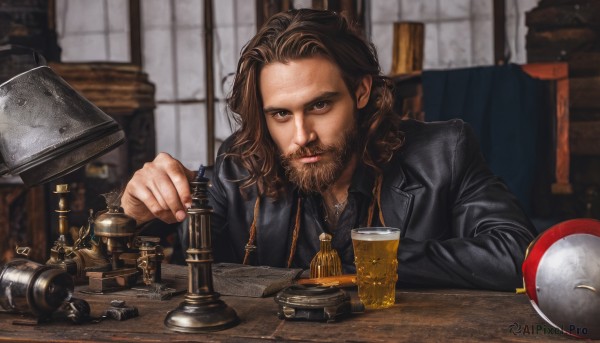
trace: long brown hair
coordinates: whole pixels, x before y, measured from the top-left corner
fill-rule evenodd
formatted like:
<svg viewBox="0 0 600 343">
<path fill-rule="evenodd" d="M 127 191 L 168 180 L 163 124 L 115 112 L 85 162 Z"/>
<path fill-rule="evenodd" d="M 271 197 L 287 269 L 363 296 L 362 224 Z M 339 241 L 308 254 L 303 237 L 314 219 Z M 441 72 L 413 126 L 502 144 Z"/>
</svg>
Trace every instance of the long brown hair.
<svg viewBox="0 0 600 343">
<path fill-rule="evenodd" d="M 361 109 L 357 117 L 358 140 L 363 162 L 379 174 L 381 167 L 390 160 L 395 150 L 399 149 L 403 142 L 403 135 L 398 129 L 399 116 L 395 115 L 392 110 L 393 102 L 390 79 L 382 75 L 374 46 L 363 38 L 358 30 L 342 16 L 330 11 L 299 9 L 273 15 L 257 34 L 246 45 L 242 51 L 238 65 L 232 91 L 227 100 L 228 107 L 239 127 L 235 134 L 232 146 L 226 157 L 237 158 L 243 167 L 248 170 L 249 176 L 240 183 L 242 191 L 256 185 L 259 193 L 276 198 L 278 191 L 284 183 L 278 160 L 279 153 L 269 134 L 263 112 L 262 100 L 259 90 L 259 77 L 262 67 L 270 63 L 279 62 L 286 62 L 297 59 L 318 56 L 326 57 L 340 68 L 342 77 L 352 97 L 363 78 L 367 75 L 371 75 L 372 81 L 371 95 L 367 106 Z"/>
</svg>

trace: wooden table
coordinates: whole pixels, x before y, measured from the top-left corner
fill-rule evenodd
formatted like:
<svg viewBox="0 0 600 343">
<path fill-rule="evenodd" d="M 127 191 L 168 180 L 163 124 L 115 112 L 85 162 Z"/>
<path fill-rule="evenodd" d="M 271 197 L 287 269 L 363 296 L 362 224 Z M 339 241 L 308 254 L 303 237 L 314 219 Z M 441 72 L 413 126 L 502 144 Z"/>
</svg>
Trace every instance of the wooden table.
<svg viewBox="0 0 600 343">
<path fill-rule="evenodd" d="M 69 322 L 56 322 L 30 326 L 14 325 L 13 321 L 20 316 L 12 314 L 0 314 L 0 341 L 10 342 L 217 342 L 297 341 L 308 342 L 376 342 L 405 341 L 413 342 L 430 341 L 506 341 L 510 342 L 533 341 L 565 341 L 570 339 L 565 335 L 561 334 L 547 324 L 535 313 L 526 295 L 496 292 L 464 290 L 398 290 L 396 304 L 390 309 L 367 311 L 333 323 L 279 320 L 277 316 L 277 306 L 272 297 L 257 298 L 222 296 L 222 300 L 235 309 L 242 322 L 238 326 L 220 332 L 187 334 L 174 332 L 166 328 L 163 323 L 165 316 L 183 300 L 183 294 L 168 300 L 154 300 L 121 294 L 93 295 L 81 293 L 78 286 L 75 296 L 90 302 L 93 316 L 98 316 L 108 307 L 113 299 L 123 300 L 139 309 L 139 317 L 124 321 L 106 320 L 96 324 L 75 325 Z M 356 300 L 356 290 L 346 289 L 348 293 Z"/>
</svg>

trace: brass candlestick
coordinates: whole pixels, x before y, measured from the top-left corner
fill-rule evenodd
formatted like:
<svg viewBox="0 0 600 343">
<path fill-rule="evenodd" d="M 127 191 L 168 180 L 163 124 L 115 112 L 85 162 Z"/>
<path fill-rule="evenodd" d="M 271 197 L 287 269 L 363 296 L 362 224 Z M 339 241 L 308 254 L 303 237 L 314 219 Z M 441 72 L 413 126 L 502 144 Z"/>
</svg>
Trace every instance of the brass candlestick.
<svg viewBox="0 0 600 343">
<path fill-rule="evenodd" d="M 235 311 L 221 300 L 219 300 L 220 294 L 213 291 L 212 268 L 212 253 L 210 229 L 210 218 L 212 210 L 208 203 L 207 193 L 208 179 L 204 177 L 204 169 L 201 165 L 198 175 L 195 180 L 191 182 L 192 194 L 192 206 L 187 210 L 189 223 L 188 229 L 189 235 L 189 246 L 187 250 L 188 278 L 188 292 L 185 296 L 185 300 L 175 309 L 169 312 L 164 322 L 169 329 L 181 332 L 202 332 L 223 330 L 239 324 L 239 319 Z"/>
<path fill-rule="evenodd" d="M 77 275 L 77 262 L 74 260 L 73 247 L 68 245 L 67 238 L 69 231 L 69 224 L 68 215 L 70 211 L 69 204 L 69 198 L 70 190 L 68 184 L 57 184 L 54 193 L 59 196 L 58 207 L 55 211 L 58 215 L 58 226 L 59 236 L 50 251 L 50 258 L 45 264 L 50 265 L 57 266 L 65 270 L 72 275 Z"/>
</svg>

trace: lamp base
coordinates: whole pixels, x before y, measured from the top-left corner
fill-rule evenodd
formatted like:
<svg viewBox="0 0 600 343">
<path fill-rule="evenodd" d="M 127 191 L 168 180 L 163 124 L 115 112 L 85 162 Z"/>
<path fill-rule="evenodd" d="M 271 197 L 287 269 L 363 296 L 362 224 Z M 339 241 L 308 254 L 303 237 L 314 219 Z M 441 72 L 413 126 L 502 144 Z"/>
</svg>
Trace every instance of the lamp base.
<svg viewBox="0 0 600 343">
<path fill-rule="evenodd" d="M 218 299 L 220 295 L 216 292 L 211 295 L 205 296 L 186 295 L 186 300 L 181 303 L 177 308 L 169 312 L 164 321 L 165 326 L 174 331 L 190 333 L 201 332 L 219 331 L 227 329 L 237 325 L 240 321 L 234 309 L 225 304 L 223 301 Z"/>
</svg>

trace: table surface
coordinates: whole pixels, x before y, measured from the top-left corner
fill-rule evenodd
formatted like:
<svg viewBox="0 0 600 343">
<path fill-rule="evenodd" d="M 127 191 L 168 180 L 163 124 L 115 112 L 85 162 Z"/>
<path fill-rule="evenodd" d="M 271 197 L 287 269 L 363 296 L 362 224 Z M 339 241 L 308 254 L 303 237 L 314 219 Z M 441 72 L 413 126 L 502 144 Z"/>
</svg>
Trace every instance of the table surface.
<svg viewBox="0 0 600 343">
<path fill-rule="evenodd" d="M 302 342 L 350 342 L 431 341 L 501 341 L 510 342 L 533 341 L 565 341 L 571 338 L 556 331 L 538 316 L 526 296 L 510 293 L 470 290 L 397 290 L 396 304 L 391 308 L 379 310 L 369 310 L 331 323 L 281 320 L 277 316 L 278 306 L 272 297 L 258 298 L 224 296 L 220 298 L 236 311 L 241 321 L 239 325 L 226 330 L 208 333 L 179 333 L 166 328 L 163 323 L 168 312 L 176 308 L 185 298 L 182 294 L 167 300 L 148 299 L 122 292 L 100 295 L 82 293 L 83 287 L 77 286 L 74 296 L 85 300 L 90 304 L 93 316 L 98 316 L 109 307 L 111 300 L 125 300 L 127 304 L 138 307 L 139 316 L 125 321 L 105 320 L 95 324 L 89 323 L 77 325 L 67 321 L 57 321 L 33 325 L 14 325 L 15 321 L 21 319 L 20 315 L 0 313 L 0 341 L 16 342 L 223 342 L 291 341 Z M 357 300 L 355 289 L 344 289 L 351 296 L 353 301 Z"/>
</svg>

